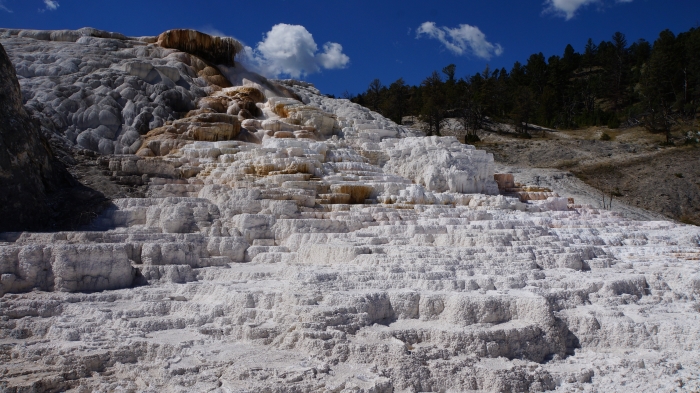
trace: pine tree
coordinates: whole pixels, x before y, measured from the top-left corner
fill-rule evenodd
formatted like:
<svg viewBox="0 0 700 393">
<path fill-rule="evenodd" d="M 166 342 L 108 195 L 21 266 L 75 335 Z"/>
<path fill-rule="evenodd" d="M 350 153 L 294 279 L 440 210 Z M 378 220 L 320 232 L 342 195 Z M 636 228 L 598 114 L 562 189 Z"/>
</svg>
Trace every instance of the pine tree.
<svg viewBox="0 0 700 393">
<path fill-rule="evenodd" d="M 677 100 L 677 93 L 674 87 L 674 78 L 677 73 L 676 36 L 670 31 L 665 29 L 654 43 L 650 59 L 644 67 L 640 83 L 640 93 L 645 111 L 643 115 L 643 124 L 650 132 L 665 133 L 667 143 L 671 142 L 671 131 L 677 122 L 673 111 Z"/>
<path fill-rule="evenodd" d="M 423 92 L 423 106 L 420 115 L 420 120 L 426 124 L 426 134 L 429 136 L 433 135 L 440 136 L 442 127 L 446 117 L 446 101 L 443 86 L 443 82 L 438 73 L 434 71 L 431 76 L 425 79 L 421 85 Z"/>
</svg>

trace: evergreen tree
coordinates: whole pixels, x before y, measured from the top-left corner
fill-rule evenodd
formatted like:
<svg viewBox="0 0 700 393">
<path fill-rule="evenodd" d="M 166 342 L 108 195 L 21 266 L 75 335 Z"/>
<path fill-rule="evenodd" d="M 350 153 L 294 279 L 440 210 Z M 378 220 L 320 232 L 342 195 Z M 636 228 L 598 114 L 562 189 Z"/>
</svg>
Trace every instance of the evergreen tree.
<svg viewBox="0 0 700 393">
<path fill-rule="evenodd" d="M 625 89 L 628 70 L 627 42 L 624 34 L 617 32 L 613 36 L 613 42 L 614 54 L 609 72 L 610 90 L 610 95 L 615 109 L 618 109 L 625 98 Z"/>
<path fill-rule="evenodd" d="M 561 56 L 552 56 L 546 59 L 542 53 L 532 54 L 525 63 L 515 62 L 509 73 L 504 68 L 492 70 L 488 65 L 482 72 L 456 79 L 456 67 L 453 63 L 441 69 L 444 79 L 435 71 L 418 86 L 408 86 L 401 77 L 387 88 L 377 79 L 371 82 L 366 92 L 350 97 L 352 101 L 368 107 L 399 123 L 407 115 L 419 115 L 425 124 L 428 135 L 440 135 L 446 116 L 458 119 L 468 135 L 475 137 L 476 131 L 486 126 L 489 118 L 502 122 L 512 122 L 520 132 L 527 132 L 528 124 L 532 123 L 559 128 L 571 128 L 599 125 L 617 126 L 626 115 L 630 124 L 639 121 L 652 132 L 663 132 L 671 141 L 671 131 L 680 121 L 697 118 L 700 107 L 700 29 L 692 29 L 677 36 L 667 30 L 661 33 L 653 45 L 642 39 L 629 45 L 624 33 L 616 32 L 609 41 L 602 41 L 597 45 L 589 38 L 581 55 L 571 45 L 567 45 Z"/>
<path fill-rule="evenodd" d="M 398 79 L 398 80 L 392 83 L 389 87 L 385 98 L 382 103 L 382 114 L 388 117 L 397 124 L 401 124 L 403 117 L 408 114 L 409 89 L 402 77 Z"/>
<path fill-rule="evenodd" d="M 431 76 L 425 79 L 421 85 L 423 92 L 423 106 L 419 116 L 422 122 L 426 123 L 426 133 L 428 136 L 435 135 L 440 136 L 442 127 L 446 117 L 446 96 L 443 87 L 444 84 L 438 73 L 434 71 Z"/>
<path fill-rule="evenodd" d="M 650 59 L 643 69 L 640 84 L 640 93 L 645 111 L 643 115 L 643 124 L 649 131 L 665 133 L 667 142 L 670 142 L 671 131 L 676 122 L 674 114 L 674 107 L 678 100 L 678 93 L 674 87 L 674 80 L 678 72 L 678 66 L 676 53 L 676 36 L 670 31 L 665 29 L 654 43 Z"/>
<path fill-rule="evenodd" d="M 384 87 L 379 79 L 374 79 L 370 84 L 368 88 L 367 95 L 368 100 L 370 105 L 369 108 L 375 111 L 379 111 L 380 105 L 382 100 L 381 93 L 385 87 Z"/>
</svg>

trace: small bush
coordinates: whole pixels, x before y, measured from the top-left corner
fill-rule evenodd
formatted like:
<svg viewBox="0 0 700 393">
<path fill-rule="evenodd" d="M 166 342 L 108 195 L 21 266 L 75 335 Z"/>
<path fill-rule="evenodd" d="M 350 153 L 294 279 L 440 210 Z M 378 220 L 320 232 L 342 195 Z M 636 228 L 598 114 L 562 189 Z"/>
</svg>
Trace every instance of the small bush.
<svg viewBox="0 0 700 393">
<path fill-rule="evenodd" d="M 465 137 L 465 143 L 473 143 L 481 141 L 477 134 L 467 134 Z"/>
<path fill-rule="evenodd" d="M 682 178 L 684 177 L 682 173 L 675 173 L 674 175 L 678 178 Z"/>
<path fill-rule="evenodd" d="M 685 142 L 683 142 L 687 145 L 694 145 L 700 143 L 700 131 L 696 132 L 690 131 L 686 133 L 685 138 Z"/>
<path fill-rule="evenodd" d="M 610 141 L 612 139 L 610 135 L 604 132 L 601 136 L 600 139 L 602 141 Z"/>
<path fill-rule="evenodd" d="M 620 122 L 618 118 L 618 117 L 613 115 L 608 121 L 607 126 L 611 129 L 616 129 L 620 127 Z"/>
</svg>

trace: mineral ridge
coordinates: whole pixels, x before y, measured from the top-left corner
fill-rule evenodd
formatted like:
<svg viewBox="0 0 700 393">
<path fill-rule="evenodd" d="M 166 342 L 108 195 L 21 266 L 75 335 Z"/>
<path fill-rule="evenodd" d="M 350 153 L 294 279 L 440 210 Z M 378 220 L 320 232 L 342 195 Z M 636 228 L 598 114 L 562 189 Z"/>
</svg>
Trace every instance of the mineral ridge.
<svg viewBox="0 0 700 393">
<path fill-rule="evenodd" d="M 55 146 L 98 151 L 98 162 L 117 181 L 145 185 L 148 197 L 118 199 L 83 232 L 5 233 L 0 248 L 0 390 L 10 392 L 351 392 L 698 391 L 700 387 L 700 228 L 667 221 L 632 221 L 614 212 L 570 204 L 567 198 L 546 195 L 547 199 L 526 202 L 498 194 L 491 155 L 451 138 L 428 137 L 348 101 L 327 98 L 311 85 L 296 81 L 272 81 L 246 71 L 242 66 L 210 63 L 224 53 L 217 49 L 209 60 L 201 57 L 203 46 L 172 45 L 193 54 L 159 46 L 155 37 L 132 38 L 90 29 L 75 31 L 0 31 L 1 41 L 17 69 L 26 106 Z"/>
</svg>

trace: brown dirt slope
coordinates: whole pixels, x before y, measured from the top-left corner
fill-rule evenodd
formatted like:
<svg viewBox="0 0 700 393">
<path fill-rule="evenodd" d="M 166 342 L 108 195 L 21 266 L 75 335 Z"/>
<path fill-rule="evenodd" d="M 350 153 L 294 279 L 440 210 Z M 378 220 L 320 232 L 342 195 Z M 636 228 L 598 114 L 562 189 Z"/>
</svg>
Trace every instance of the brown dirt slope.
<svg viewBox="0 0 700 393">
<path fill-rule="evenodd" d="M 507 165 L 546 168 L 555 168 L 570 171 L 589 185 L 613 197 L 613 201 L 622 201 L 630 205 L 648 210 L 682 222 L 700 225 L 700 145 L 687 145 L 666 147 L 662 145 L 663 136 L 653 135 L 639 128 L 620 130 L 608 130 L 603 127 L 576 131 L 536 132 L 531 139 L 520 139 L 504 133 L 481 133 L 482 142 L 478 143 L 478 147 L 493 153 L 496 162 Z M 611 136 L 612 140 L 606 141 L 600 140 L 603 131 Z"/>
</svg>

